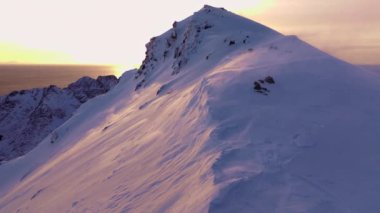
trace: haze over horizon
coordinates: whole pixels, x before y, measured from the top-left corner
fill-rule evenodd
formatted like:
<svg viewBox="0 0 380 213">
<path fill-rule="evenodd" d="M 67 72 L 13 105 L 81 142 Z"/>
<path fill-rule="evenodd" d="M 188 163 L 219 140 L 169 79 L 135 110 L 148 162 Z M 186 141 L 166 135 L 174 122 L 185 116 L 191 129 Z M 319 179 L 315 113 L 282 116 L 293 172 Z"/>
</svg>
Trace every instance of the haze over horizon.
<svg viewBox="0 0 380 213">
<path fill-rule="evenodd" d="M 150 2 L 146 0 L 127 2 L 119 0 L 107 1 L 72 0 L 64 1 L 33 0 L 27 2 L 19 0 L 0 0 L 2 6 L 0 10 L 0 22 L 2 29 L 0 36 L 0 63 L 35 64 L 119 64 L 130 68 L 138 66 L 144 57 L 145 45 L 151 37 L 159 35 L 169 29 L 174 21 L 178 21 L 190 15 L 201 8 L 205 4 L 221 7 L 249 18 L 268 26 L 284 34 L 293 34 L 321 49 L 339 58 L 355 64 L 380 64 L 380 15 L 376 10 L 376 0 L 364 0 L 360 2 L 353 0 L 320 1 L 282 0 L 228 1 L 224 0 L 202 1 L 170 1 Z"/>
</svg>

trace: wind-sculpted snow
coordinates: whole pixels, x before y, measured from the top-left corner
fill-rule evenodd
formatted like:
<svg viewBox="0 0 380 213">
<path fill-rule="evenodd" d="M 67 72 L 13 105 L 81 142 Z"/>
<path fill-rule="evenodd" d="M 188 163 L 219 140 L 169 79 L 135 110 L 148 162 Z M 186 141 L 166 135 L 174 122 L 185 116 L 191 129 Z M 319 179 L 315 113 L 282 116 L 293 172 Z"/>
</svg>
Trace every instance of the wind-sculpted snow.
<svg viewBox="0 0 380 213">
<path fill-rule="evenodd" d="M 3 193 L 0 203 L 0 211 L 55 212 L 286 212 L 315 212 L 319 213 L 344 212 L 378 212 L 380 208 L 378 201 L 380 194 L 379 143 L 380 114 L 378 110 L 380 99 L 380 80 L 378 75 L 362 70 L 332 57 L 306 44 L 293 36 L 284 36 L 258 24 L 236 16 L 224 10 L 207 6 L 193 16 L 174 25 L 177 31 L 174 35 L 171 30 L 155 39 L 148 47 L 148 56 L 139 70 L 126 72 L 117 86 L 105 95 L 93 99 L 84 104 L 75 115 L 51 134 L 35 149 L 25 156 L 0 166 L 0 188 Z M 167 59 L 153 57 L 166 50 L 158 47 L 169 38 L 180 38 L 186 34 L 196 36 L 196 32 L 182 33 L 189 29 L 197 30 L 195 23 L 204 24 L 206 20 L 208 27 L 195 46 L 188 44 L 181 56 L 186 56 L 186 63 L 178 70 L 175 65 L 178 58 Z M 254 89 L 254 82 L 259 82 L 270 91 L 264 95 Z"/>
<path fill-rule="evenodd" d="M 101 76 L 96 79 L 88 77 L 84 77 L 71 84 L 66 88 L 62 89 L 55 86 L 50 86 L 46 88 L 38 88 L 30 90 L 15 91 L 6 96 L 0 97 L 0 161 L 7 161 L 16 157 L 23 155 L 38 145 L 38 143 L 60 125 L 71 117 L 74 112 L 81 104 L 98 95 L 105 93 L 115 86 L 119 80 L 114 76 Z"/>
</svg>

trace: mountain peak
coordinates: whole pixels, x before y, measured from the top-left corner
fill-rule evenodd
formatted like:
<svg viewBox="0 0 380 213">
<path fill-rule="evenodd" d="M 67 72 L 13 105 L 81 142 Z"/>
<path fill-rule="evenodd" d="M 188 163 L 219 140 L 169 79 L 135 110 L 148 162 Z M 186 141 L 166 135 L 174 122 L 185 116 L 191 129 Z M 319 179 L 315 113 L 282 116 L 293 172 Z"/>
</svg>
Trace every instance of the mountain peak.
<svg viewBox="0 0 380 213">
<path fill-rule="evenodd" d="M 210 63 L 216 62 L 228 52 L 232 52 L 244 46 L 257 44 L 264 41 L 281 35 L 281 34 L 265 26 L 253 21 L 230 12 L 222 8 L 218 8 L 206 5 L 191 16 L 179 22 L 174 22 L 172 29 L 157 37 L 153 37 L 147 45 L 146 57 L 137 72 L 135 78 L 139 79 L 136 86 L 136 90 L 146 85 L 159 75 L 162 68 L 167 74 L 169 66 L 171 71 L 169 75 L 176 75 L 180 73 L 189 61 L 196 60 L 194 57 L 199 57 L 199 53 L 203 52 L 202 57 L 208 60 L 212 54 L 214 59 L 207 62 Z M 216 54 L 217 51 L 221 51 L 223 48 L 224 54 Z"/>
<path fill-rule="evenodd" d="M 207 13 L 213 12 L 217 11 L 220 12 L 224 11 L 222 12 L 226 12 L 228 11 L 224 8 L 219 8 L 209 5 L 205 4 L 201 10 L 199 11 L 205 11 Z"/>
</svg>

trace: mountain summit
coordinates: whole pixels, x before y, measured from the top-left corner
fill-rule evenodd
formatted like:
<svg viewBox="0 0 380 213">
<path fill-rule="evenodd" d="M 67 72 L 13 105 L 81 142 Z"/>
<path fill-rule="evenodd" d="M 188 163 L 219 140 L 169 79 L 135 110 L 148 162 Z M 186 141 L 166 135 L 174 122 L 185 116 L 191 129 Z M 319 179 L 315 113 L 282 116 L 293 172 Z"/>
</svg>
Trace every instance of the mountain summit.
<svg viewBox="0 0 380 213">
<path fill-rule="evenodd" d="M 192 16 L 180 22 L 174 22 L 172 29 L 157 37 L 153 37 L 150 42 L 146 45 L 146 56 L 142 64 L 135 77 L 139 81 L 136 90 L 147 83 L 154 81 L 160 81 L 159 75 L 165 79 L 170 75 L 177 75 L 185 68 L 187 64 L 206 59 L 208 63 L 214 65 L 220 61 L 226 54 L 238 49 L 242 46 L 253 45 L 282 35 L 262 25 L 242 17 L 229 12 L 221 8 L 216 8 L 206 5 Z"/>
<path fill-rule="evenodd" d="M 318 213 L 355 212 L 379 213 L 380 183 L 379 155 L 380 121 L 380 81 L 379 76 L 339 60 L 305 43 L 294 36 L 285 36 L 264 26 L 221 9 L 206 6 L 192 16 L 180 22 L 174 22 L 172 29 L 153 39 L 147 44 L 146 58 L 139 69 L 126 72 L 112 90 L 83 104 L 72 118 L 59 127 L 28 154 L 0 166 L 0 212 L 259 212 L 314 212 Z"/>
</svg>

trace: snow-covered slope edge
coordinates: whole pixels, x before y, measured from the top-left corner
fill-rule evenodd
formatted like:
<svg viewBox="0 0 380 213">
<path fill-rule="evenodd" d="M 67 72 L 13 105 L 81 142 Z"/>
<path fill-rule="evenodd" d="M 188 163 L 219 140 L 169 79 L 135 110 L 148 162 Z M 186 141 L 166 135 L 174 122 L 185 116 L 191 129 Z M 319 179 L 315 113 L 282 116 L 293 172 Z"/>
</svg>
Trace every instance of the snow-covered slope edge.
<svg viewBox="0 0 380 213">
<path fill-rule="evenodd" d="M 70 84 L 67 88 L 59 88 L 53 85 L 46 88 L 37 88 L 29 90 L 14 91 L 8 95 L 0 97 L 0 164 L 4 161 L 8 161 L 19 156 L 23 155 L 32 149 L 44 138 L 64 122 L 69 119 L 77 108 L 82 104 L 88 100 L 99 95 L 106 93 L 118 83 L 118 79 L 114 76 L 99 76 L 96 80 L 89 77 L 83 77 L 75 82 Z"/>
<path fill-rule="evenodd" d="M 34 150 L 24 157 L 0 166 L 0 178 L 2 190 L 9 189 L 0 200 L 0 211 L 61 212 L 232 212 L 377 212 L 380 208 L 377 199 L 380 194 L 378 162 L 380 115 L 377 109 L 380 101 L 380 80 L 378 75 L 361 70 L 317 50 L 293 36 L 284 36 L 263 26 L 234 15 L 223 10 L 207 6 L 191 17 L 175 24 L 171 30 L 154 39 L 148 44 L 147 58 L 136 74 L 129 72 L 123 76 L 121 82 L 107 94 L 92 100 L 82 106 L 77 114 L 57 130 L 52 145 L 49 137 Z"/>
</svg>

